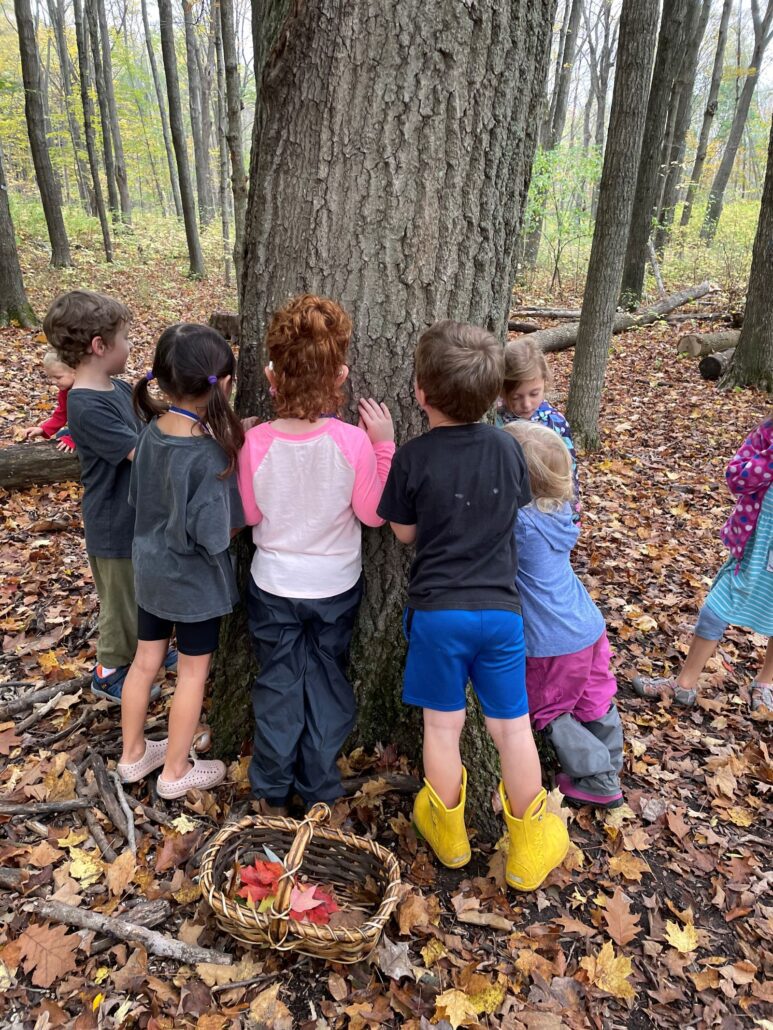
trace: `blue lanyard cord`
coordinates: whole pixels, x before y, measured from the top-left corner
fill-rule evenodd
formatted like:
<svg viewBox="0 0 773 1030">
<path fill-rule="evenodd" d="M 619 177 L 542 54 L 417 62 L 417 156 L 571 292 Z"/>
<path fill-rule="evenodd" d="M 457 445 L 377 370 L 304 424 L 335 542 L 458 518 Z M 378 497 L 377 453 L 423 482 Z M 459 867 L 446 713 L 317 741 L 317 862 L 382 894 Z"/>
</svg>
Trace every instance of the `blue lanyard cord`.
<svg viewBox="0 0 773 1030">
<path fill-rule="evenodd" d="M 170 404 L 168 408 L 168 412 L 177 414 L 189 419 L 199 424 L 207 433 L 211 435 L 211 432 L 208 425 L 203 422 L 197 414 L 186 409 Z"/>
</svg>

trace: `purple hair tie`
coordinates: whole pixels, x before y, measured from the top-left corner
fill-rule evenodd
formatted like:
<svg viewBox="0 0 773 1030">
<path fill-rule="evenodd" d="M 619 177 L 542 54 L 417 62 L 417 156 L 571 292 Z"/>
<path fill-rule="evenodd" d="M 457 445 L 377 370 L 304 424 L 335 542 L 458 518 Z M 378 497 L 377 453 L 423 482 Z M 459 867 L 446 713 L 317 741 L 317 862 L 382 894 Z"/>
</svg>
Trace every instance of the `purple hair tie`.
<svg viewBox="0 0 773 1030">
<path fill-rule="evenodd" d="M 153 380 L 154 378 L 154 374 L 152 370 L 146 372 L 145 376 L 147 381 L 149 382 Z"/>
<path fill-rule="evenodd" d="M 213 385 L 217 383 L 218 379 L 218 377 L 214 375 L 211 375 L 206 378 L 208 378 L 208 382 Z"/>
</svg>

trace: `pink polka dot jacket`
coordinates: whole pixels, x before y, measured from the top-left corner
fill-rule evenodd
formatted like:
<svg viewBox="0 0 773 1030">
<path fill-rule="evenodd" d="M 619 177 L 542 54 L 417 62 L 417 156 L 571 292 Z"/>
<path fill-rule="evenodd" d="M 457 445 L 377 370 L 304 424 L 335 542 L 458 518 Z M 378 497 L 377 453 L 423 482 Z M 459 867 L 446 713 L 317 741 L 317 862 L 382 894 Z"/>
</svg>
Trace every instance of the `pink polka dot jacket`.
<svg viewBox="0 0 773 1030">
<path fill-rule="evenodd" d="M 730 492 L 738 498 L 733 511 L 721 531 L 721 539 L 732 555 L 740 562 L 747 543 L 753 536 L 764 495 L 773 482 L 773 419 L 769 418 L 750 434 L 729 464 L 726 471 L 726 481 Z"/>
</svg>

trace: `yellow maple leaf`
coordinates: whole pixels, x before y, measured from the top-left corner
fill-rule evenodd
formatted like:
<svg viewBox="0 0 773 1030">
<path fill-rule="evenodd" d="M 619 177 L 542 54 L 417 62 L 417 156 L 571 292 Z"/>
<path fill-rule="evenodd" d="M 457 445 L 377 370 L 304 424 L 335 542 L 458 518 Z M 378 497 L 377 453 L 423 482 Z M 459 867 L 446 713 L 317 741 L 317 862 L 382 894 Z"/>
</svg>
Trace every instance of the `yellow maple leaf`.
<svg viewBox="0 0 773 1030">
<path fill-rule="evenodd" d="M 85 887 L 95 883 L 102 876 L 105 866 L 97 851 L 90 853 L 78 847 L 73 847 L 70 852 L 71 858 L 69 874 Z"/>
<path fill-rule="evenodd" d="M 686 954 L 695 950 L 698 946 L 698 936 L 694 924 L 688 922 L 683 928 L 669 919 L 666 923 L 665 940 L 681 954 Z"/>
<path fill-rule="evenodd" d="M 464 992 L 457 989 L 449 989 L 436 997 L 436 1006 L 435 1015 L 448 1021 L 454 1030 L 464 1023 L 477 1022 L 477 1015 L 476 1010 L 468 997 Z"/>
<path fill-rule="evenodd" d="M 732 806 L 724 812 L 724 816 L 737 826 L 744 827 L 748 827 L 752 825 L 754 821 L 754 812 L 741 806 Z"/>
<path fill-rule="evenodd" d="M 626 880 L 640 882 L 643 873 L 652 873 L 646 861 L 642 860 L 632 853 L 624 851 L 616 855 L 611 856 L 609 860 L 609 870 L 612 875 L 622 875 Z"/>
<path fill-rule="evenodd" d="M 438 938 L 431 938 L 425 946 L 420 949 L 425 966 L 429 968 L 448 953 L 444 944 Z"/>
<path fill-rule="evenodd" d="M 198 823 L 183 813 L 172 821 L 172 825 L 181 835 L 192 831 L 197 828 Z"/>
<path fill-rule="evenodd" d="M 494 1014 L 504 1001 L 506 993 L 506 986 L 495 981 L 480 987 L 476 986 L 469 995 L 469 1000 L 476 1013 Z"/>
<path fill-rule="evenodd" d="M 621 954 L 616 957 L 612 942 L 606 941 L 597 956 L 588 956 L 581 959 L 580 964 L 587 972 L 591 983 L 603 991 L 616 997 L 632 1001 L 636 996 L 636 992 L 627 979 L 633 971 L 632 963 L 630 959 Z"/>
<path fill-rule="evenodd" d="M 70 830 L 66 835 L 57 839 L 57 843 L 59 847 L 72 848 L 84 842 L 89 836 L 89 831 L 80 831 Z"/>
</svg>

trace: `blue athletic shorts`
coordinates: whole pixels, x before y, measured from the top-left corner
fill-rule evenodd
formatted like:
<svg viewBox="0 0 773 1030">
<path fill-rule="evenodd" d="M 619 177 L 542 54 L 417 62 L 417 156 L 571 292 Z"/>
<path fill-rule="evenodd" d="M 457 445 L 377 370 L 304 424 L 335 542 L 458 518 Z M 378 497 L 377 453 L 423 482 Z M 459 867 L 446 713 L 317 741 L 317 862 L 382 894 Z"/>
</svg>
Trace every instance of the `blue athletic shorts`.
<svg viewBox="0 0 773 1030">
<path fill-rule="evenodd" d="M 485 717 L 510 719 L 520 717 L 529 713 L 525 681 L 525 647 L 522 616 L 510 610 L 438 610 L 428 611 L 405 608 L 403 626 L 408 645 L 402 698 L 405 703 L 437 711 L 456 711 L 466 708 L 466 683 L 471 680 Z"/>
</svg>

